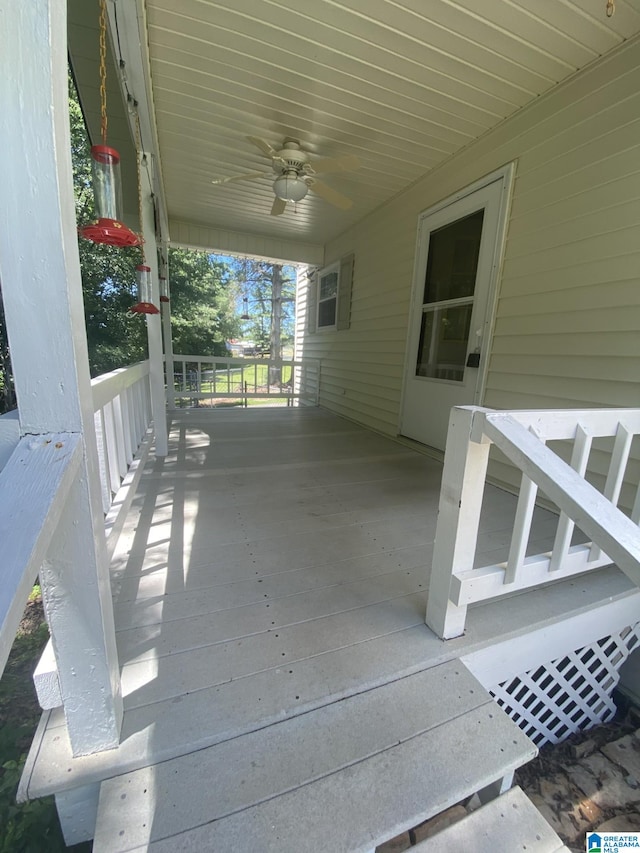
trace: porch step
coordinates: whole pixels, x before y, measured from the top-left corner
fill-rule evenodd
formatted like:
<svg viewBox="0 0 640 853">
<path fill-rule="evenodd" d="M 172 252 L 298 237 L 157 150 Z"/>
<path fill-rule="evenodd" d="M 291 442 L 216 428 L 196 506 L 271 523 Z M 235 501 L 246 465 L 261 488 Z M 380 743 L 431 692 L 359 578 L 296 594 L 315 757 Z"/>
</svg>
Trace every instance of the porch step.
<svg viewBox="0 0 640 853">
<path fill-rule="evenodd" d="M 537 748 L 497 706 L 480 684 L 459 661 L 449 662 L 219 744 L 107 780 L 101 785 L 94 853 L 209 851 L 236 853 L 320 851 L 368 851 L 384 841 L 502 779 L 535 756 Z"/>
<path fill-rule="evenodd" d="M 411 848 L 412 853 L 462 853 L 467 850 L 476 853 L 517 853 L 524 850 L 533 853 L 569 853 L 569 850 L 529 799 L 519 787 L 514 787 L 501 796 L 491 801 L 462 819 Z"/>
</svg>

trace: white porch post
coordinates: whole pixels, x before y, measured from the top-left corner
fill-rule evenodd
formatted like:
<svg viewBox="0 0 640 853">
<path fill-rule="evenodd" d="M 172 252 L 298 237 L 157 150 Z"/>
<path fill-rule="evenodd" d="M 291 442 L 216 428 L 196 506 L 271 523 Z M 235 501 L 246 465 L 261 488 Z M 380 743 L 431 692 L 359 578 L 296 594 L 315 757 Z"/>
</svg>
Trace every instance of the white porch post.
<svg viewBox="0 0 640 853">
<path fill-rule="evenodd" d="M 172 336 L 171 329 L 171 301 L 162 304 L 162 317 L 165 361 L 165 369 L 167 381 L 167 405 L 169 410 L 175 410 L 176 406 L 175 401 L 174 369 Z M 169 294 L 171 290 L 170 285 L 170 269 L 168 255 L 168 246 L 164 243 L 161 249 L 166 260 L 166 268 L 165 272 L 167 279 L 166 283 Z"/>
<path fill-rule="evenodd" d="M 464 629 L 467 607 L 455 605 L 450 599 L 450 588 L 453 575 L 473 568 L 490 446 L 490 441 L 483 436 L 480 442 L 474 441 L 472 436 L 474 412 L 485 410 L 474 407 L 456 407 L 451 412 L 448 430 L 430 582 L 427 601 L 426 623 L 440 638 L 447 639 L 462 635 Z"/>
<path fill-rule="evenodd" d="M 151 404 L 155 436 L 155 457 L 163 457 L 167 455 L 168 446 L 162 338 L 161 314 L 152 315 L 146 315 L 150 369 Z M 147 169 L 143 163 L 140 170 L 142 189 L 142 228 L 145 245 L 145 263 L 151 268 L 153 305 L 160 306 L 159 287 L 153 196 L 153 190 L 149 176 L 151 169 Z M 150 166 L 151 155 L 141 153 L 141 158 L 148 158 Z"/>
<path fill-rule="evenodd" d="M 65 0 L 30 0 L 24 3 L 1 2 L 0 23 L 3 36 L 0 97 L 3 113 L 0 167 L 0 272 L 19 409 L 21 435 L 80 434 L 83 439 L 82 462 L 41 573 L 44 599 L 53 641 L 70 740 L 74 754 L 92 753 L 118 745 L 122 704 L 107 561 L 77 242 L 69 134 Z"/>
</svg>

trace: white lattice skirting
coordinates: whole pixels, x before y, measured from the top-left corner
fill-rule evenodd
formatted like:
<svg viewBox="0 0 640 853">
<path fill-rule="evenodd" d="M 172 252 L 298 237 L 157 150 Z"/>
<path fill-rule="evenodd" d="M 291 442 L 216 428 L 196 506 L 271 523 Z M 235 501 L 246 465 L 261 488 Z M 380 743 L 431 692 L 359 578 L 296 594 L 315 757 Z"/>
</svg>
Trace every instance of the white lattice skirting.
<svg viewBox="0 0 640 853">
<path fill-rule="evenodd" d="M 617 634 L 605 637 L 590 645 L 517 676 L 489 691 L 502 708 L 538 746 L 561 741 L 574 731 L 587 729 L 611 719 L 617 710 L 611 695 L 619 680 L 619 669 L 640 641 L 640 622 Z"/>
</svg>

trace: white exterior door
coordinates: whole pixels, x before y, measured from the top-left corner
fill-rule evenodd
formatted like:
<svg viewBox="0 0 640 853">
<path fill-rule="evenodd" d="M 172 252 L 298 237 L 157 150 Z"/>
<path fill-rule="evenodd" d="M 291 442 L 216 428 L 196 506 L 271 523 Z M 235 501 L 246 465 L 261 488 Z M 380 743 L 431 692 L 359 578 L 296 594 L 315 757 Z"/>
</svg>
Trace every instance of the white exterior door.
<svg viewBox="0 0 640 853">
<path fill-rule="evenodd" d="M 499 235 L 503 228 L 507 174 L 503 174 L 484 186 L 422 215 L 419 223 L 417 256 L 413 300 L 411 313 L 400 434 L 441 450 L 445 447 L 449 414 L 452 406 L 478 404 L 485 370 L 491 323 L 491 306 L 500 254 Z"/>
</svg>

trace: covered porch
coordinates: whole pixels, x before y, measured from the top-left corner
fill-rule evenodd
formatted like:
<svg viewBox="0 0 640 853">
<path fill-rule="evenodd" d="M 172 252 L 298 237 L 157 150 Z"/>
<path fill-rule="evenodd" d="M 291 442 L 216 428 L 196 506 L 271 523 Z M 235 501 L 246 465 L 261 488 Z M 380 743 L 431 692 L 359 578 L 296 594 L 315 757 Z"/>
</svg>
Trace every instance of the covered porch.
<svg viewBox="0 0 640 853">
<path fill-rule="evenodd" d="M 419 15 L 424 33 L 435 34 L 423 68 L 423 46 L 413 37 L 416 14 L 407 2 L 399 46 L 382 54 L 371 34 L 390 39 L 397 4 L 376 3 L 371 20 L 342 3 L 260 3 L 260 15 L 222 2 L 109 3 L 108 13 L 131 158 L 143 165 L 140 188 L 130 181 L 128 216 L 139 200 L 153 299 L 159 303 L 159 261 L 169 244 L 244 253 L 322 268 L 349 285 L 335 293 L 332 328 L 318 328 L 317 281 L 301 278 L 296 359 L 313 363 L 312 393 L 292 389 L 298 401 L 320 403 L 284 409 L 174 410 L 175 395 L 199 401 L 201 362 L 194 387 L 166 387 L 174 376 L 170 307 L 148 318 L 149 362 L 89 381 L 67 127 L 67 10 L 70 9 L 72 52 L 88 106 L 97 57 L 84 55 L 86 3 L 41 0 L 6 10 L 11 35 L 2 85 L 9 127 L 0 236 L 2 287 L 11 342 L 20 418 L 1 424 L 0 532 L 8 545 L 0 600 L 0 665 L 4 663 L 29 588 L 39 572 L 52 634 L 52 661 L 36 676 L 45 710 L 23 777 L 22 798 L 54 792 L 68 843 L 95 837 L 95 851 L 368 851 L 398 832 L 477 791 L 487 801 L 510 786 L 513 771 L 543 743 L 614 713 L 612 694 L 619 668 L 636 644 L 640 581 L 635 232 L 629 224 L 637 208 L 634 123 L 627 120 L 631 99 L 636 99 L 639 14 L 634 0 L 609 24 L 584 2 L 562 3 L 548 22 L 509 2 L 479 20 L 464 4 L 442 3 L 440 25 Z M 419 376 L 426 420 L 435 413 L 444 425 L 450 405 L 432 403 L 450 374 L 420 376 L 405 349 L 410 325 L 421 335 L 423 274 L 415 265 L 416 220 L 489 180 L 501 203 L 495 210 L 496 245 L 484 257 L 486 304 L 466 330 L 449 329 L 459 357 L 455 372 L 469 379 L 448 430 L 433 445 L 443 452 L 444 469 L 430 451 L 399 437 L 404 381 Z M 297 178 L 310 190 L 308 207 L 274 201 L 273 172 L 289 149 L 271 148 L 307 128 Z M 311 167 L 347 162 L 360 150 L 362 169 L 344 168 L 344 195 L 336 213 Z M 310 13 L 328 17 L 338 6 L 349 40 L 338 25 L 317 20 L 315 28 L 331 41 L 310 73 L 306 48 Z M 269 66 L 277 94 L 257 120 L 239 107 Z M 491 447 L 501 449 L 500 474 L 510 474 L 515 495 L 486 483 Z M 259 34 L 260 54 L 239 87 L 223 51 L 245 63 Z M 335 54 L 344 66 L 314 108 L 307 106 Z M 305 76 L 310 88 L 293 113 L 282 93 Z M 204 79 L 223 77 L 218 94 L 202 103 Z M 245 168 L 266 169 L 247 190 Z M 215 153 L 201 153 L 214 133 L 222 135 Z M 483 65 L 483 107 L 473 106 Z M 143 146 L 133 154 L 131 140 L 137 127 Z M 384 56 L 372 82 L 362 75 Z M 429 92 L 428 115 L 414 115 Z M 277 67 L 277 51 L 296 66 Z M 476 25 L 487 43 L 477 50 Z"/>
<path fill-rule="evenodd" d="M 365 851 L 478 791 L 489 798 L 509 785 L 512 771 L 535 755 L 535 746 L 491 699 L 516 678 L 592 645 L 611 624 L 618 658 L 598 662 L 610 675 L 578 711 L 565 683 L 548 690 L 553 712 L 523 719 L 530 701 L 519 695 L 517 721 L 538 744 L 611 714 L 611 676 L 638 641 L 636 634 L 614 630 L 634 621 L 638 589 L 615 567 L 469 609 L 463 636 L 444 642 L 425 624 L 443 464 L 406 444 L 379 435 L 317 407 L 188 409 L 169 414 L 168 453 L 162 460 L 147 455 L 112 501 L 122 509 L 110 570 L 124 714 L 118 749 L 73 758 L 62 707 L 45 714 L 22 781 L 22 797 L 55 793 L 70 842 L 95 835 L 94 850 L 295 850 L 299 842 L 295 826 L 303 827 L 311 847 Z M 514 495 L 488 484 L 484 489 L 474 565 L 505 564 L 511 547 L 518 502 Z M 558 526 L 557 514 L 536 507 L 525 552 L 530 555 L 551 551 Z"/>
</svg>

